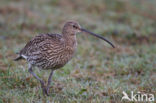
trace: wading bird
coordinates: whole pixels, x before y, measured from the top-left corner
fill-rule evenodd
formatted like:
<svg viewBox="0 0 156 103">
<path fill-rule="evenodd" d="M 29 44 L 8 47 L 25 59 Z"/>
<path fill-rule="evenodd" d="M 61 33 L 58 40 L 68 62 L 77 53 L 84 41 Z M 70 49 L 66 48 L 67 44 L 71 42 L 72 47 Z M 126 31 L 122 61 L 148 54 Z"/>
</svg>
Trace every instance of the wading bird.
<svg viewBox="0 0 156 103">
<path fill-rule="evenodd" d="M 69 21 L 65 23 L 65 24 L 62 31 L 62 34 L 53 34 L 49 33 L 45 34 L 41 34 L 37 36 L 35 36 L 32 40 L 27 43 L 23 49 L 19 52 L 17 58 L 16 56 L 15 61 L 19 60 L 24 59 L 28 62 L 28 70 L 36 79 L 40 81 L 42 90 L 43 90 L 43 95 L 49 95 L 49 89 L 51 82 L 51 80 L 54 70 L 58 69 L 64 66 L 73 56 L 76 50 L 77 45 L 76 34 L 80 32 L 85 32 L 101 39 L 105 41 L 110 44 L 113 48 L 115 47 L 112 43 L 103 37 L 87 30 L 82 28 L 81 27 L 76 21 Z M 32 68 L 35 67 L 35 66 L 41 69 L 48 70 L 49 70 L 50 68 L 51 72 L 49 76 L 47 86 L 46 86 L 44 81 L 41 79 L 34 73 Z"/>
</svg>

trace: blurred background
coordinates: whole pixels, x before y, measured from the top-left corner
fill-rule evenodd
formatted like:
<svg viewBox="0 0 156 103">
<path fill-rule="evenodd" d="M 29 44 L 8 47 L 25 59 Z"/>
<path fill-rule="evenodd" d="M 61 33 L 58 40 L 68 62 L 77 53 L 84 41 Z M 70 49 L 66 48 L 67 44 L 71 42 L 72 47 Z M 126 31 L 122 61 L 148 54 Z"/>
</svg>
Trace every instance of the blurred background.
<svg viewBox="0 0 156 103">
<path fill-rule="evenodd" d="M 0 0 L 0 103 L 36 103 L 45 102 L 43 103 L 55 102 L 74 103 L 78 102 L 107 103 L 121 103 L 122 91 L 124 91 L 129 94 L 133 91 L 135 92 L 150 93 L 156 94 L 156 0 L 82 0 L 17 0 Z M 82 27 L 96 33 L 104 36 L 114 43 L 116 46 L 115 50 L 112 48 L 103 41 L 83 33 L 77 35 L 78 43 L 78 50 L 74 58 L 63 68 L 56 71 L 53 77 L 53 82 L 51 88 L 51 93 L 49 97 L 43 97 L 39 82 L 28 73 L 28 67 L 26 61 L 14 62 L 12 59 L 16 57 L 16 53 L 25 46 L 25 45 L 31 38 L 40 33 L 61 33 L 63 25 L 67 20 L 75 20 L 79 22 Z M 46 81 L 49 74 L 48 71 L 41 71 L 37 69 L 34 71 L 42 78 Z"/>
</svg>

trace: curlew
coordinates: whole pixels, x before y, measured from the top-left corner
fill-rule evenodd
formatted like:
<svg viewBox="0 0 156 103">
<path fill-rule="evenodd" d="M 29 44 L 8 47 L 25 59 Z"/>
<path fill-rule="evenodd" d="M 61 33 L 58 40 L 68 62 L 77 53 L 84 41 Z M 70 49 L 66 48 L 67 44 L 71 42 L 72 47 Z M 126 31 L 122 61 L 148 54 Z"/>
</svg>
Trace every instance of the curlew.
<svg viewBox="0 0 156 103">
<path fill-rule="evenodd" d="M 76 21 L 69 21 L 65 23 L 65 24 L 62 31 L 62 34 L 53 34 L 49 33 L 45 34 L 41 34 L 36 36 L 30 41 L 26 44 L 24 48 L 19 52 L 17 58 L 16 56 L 15 61 L 19 60 L 24 59 L 28 62 L 28 70 L 36 79 L 40 81 L 41 86 L 43 93 L 43 95 L 49 95 L 49 89 L 51 82 L 51 80 L 54 70 L 58 69 L 64 66 L 73 56 L 76 50 L 77 45 L 76 34 L 80 32 L 85 32 L 101 39 L 105 41 L 111 45 L 114 49 L 114 45 L 109 41 L 103 37 L 87 30 L 82 28 L 81 27 Z M 45 85 L 45 82 L 36 75 L 33 71 L 33 67 L 37 67 L 41 69 L 48 70 L 50 69 L 51 71 L 48 80 L 47 85 Z"/>
</svg>

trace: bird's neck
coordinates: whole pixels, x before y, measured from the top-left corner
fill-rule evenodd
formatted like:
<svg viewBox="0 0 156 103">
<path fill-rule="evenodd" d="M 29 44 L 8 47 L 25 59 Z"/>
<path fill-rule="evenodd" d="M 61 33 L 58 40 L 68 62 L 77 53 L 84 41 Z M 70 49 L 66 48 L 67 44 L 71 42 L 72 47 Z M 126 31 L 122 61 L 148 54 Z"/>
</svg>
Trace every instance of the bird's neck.
<svg viewBox="0 0 156 103">
<path fill-rule="evenodd" d="M 72 48 L 77 46 L 77 44 L 76 35 L 74 34 L 69 35 L 68 33 L 68 35 L 64 35 L 64 37 L 63 37 L 65 41 L 66 46 L 72 47 Z"/>
<path fill-rule="evenodd" d="M 75 51 L 77 46 L 76 34 L 68 29 L 69 28 L 64 27 L 62 33 L 65 44 L 66 49 L 70 51 Z"/>
</svg>

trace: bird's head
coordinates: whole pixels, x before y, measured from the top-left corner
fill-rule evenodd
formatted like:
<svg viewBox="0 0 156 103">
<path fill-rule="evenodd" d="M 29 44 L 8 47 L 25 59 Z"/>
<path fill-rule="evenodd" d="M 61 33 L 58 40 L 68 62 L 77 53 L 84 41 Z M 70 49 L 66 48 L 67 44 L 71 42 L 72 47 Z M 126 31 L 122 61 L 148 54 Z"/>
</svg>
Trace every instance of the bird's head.
<svg viewBox="0 0 156 103">
<path fill-rule="evenodd" d="M 67 21 L 64 26 L 63 29 L 63 34 L 66 35 L 70 36 L 74 36 L 78 33 L 80 32 L 84 32 L 94 36 L 103 40 L 110 44 L 114 49 L 116 47 L 109 41 L 102 36 L 91 32 L 81 27 L 78 22 L 74 21 Z"/>
<path fill-rule="evenodd" d="M 69 34 L 70 35 L 74 35 L 82 31 L 80 29 L 81 27 L 78 22 L 74 21 L 67 21 L 64 26 L 63 28 L 63 32 Z"/>
</svg>

